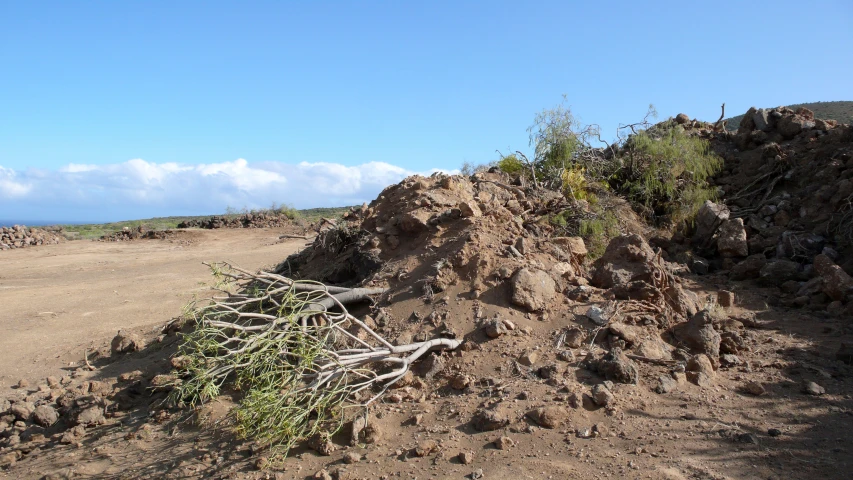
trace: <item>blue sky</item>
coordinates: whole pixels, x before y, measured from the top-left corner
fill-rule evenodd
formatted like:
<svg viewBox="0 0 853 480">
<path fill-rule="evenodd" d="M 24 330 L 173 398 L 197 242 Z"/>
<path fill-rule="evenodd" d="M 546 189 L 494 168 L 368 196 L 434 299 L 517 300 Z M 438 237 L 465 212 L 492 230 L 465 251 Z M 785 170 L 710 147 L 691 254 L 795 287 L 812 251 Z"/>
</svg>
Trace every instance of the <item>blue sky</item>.
<svg viewBox="0 0 853 480">
<path fill-rule="evenodd" d="M 853 99 L 853 2 L 847 0 L 808 5 L 802 2 L 516 2 L 95 2 L 2 2 L 0 10 L 0 219 L 106 221 L 146 216 L 215 213 L 227 207 L 262 207 L 274 201 L 299 207 L 328 206 L 369 201 L 388 183 L 414 172 L 456 169 L 465 161 L 480 163 L 496 159 L 495 149 L 528 149 L 526 128 L 537 111 L 557 105 L 565 93 L 574 114 L 584 122 L 601 124 L 606 137 L 613 137 L 617 123 L 638 121 L 652 102 L 663 119 L 683 111 L 693 117 L 715 120 L 724 101 L 729 115 L 743 113 L 748 107 Z"/>
</svg>

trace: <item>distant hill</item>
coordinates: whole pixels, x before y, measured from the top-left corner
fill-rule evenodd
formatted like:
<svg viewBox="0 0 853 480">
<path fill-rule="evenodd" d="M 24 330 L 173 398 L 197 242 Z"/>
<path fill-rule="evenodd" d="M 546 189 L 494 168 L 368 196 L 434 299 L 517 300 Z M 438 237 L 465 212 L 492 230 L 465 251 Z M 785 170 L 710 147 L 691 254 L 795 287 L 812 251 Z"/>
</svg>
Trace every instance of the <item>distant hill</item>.
<svg viewBox="0 0 853 480">
<path fill-rule="evenodd" d="M 814 112 L 816 118 L 831 120 L 835 120 L 840 123 L 853 124 L 853 101 L 833 101 L 829 102 L 819 102 L 789 105 L 787 107 L 796 110 L 797 108 L 804 107 Z M 727 119 L 727 130 L 733 130 L 737 129 L 743 116 L 743 114 Z"/>
</svg>

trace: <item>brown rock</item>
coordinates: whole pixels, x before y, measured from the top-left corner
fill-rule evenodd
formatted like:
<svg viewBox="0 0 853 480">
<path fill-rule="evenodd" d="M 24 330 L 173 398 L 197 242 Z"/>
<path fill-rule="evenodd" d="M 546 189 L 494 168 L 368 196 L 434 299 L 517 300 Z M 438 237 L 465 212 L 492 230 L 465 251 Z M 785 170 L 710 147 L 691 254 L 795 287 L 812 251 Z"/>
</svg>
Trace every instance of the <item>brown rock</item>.
<svg viewBox="0 0 853 480">
<path fill-rule="evenodd" d="M 814 268 L 815 272 L 822 280 L 822 291 L 834 300 L 845 302 L 853 293 L 853 278 L 845 272 L 827 256 L 823 254 L 819 254 L 814 259 Z"/>
<path fill-rule="evenodd" d="M 500 450 L 507 450 L 515 445 L 515 441 L 513 441 L 510 437 L 502 436 L 493 442 L 496 448 Z"/>
<path fill-rule="evenodd" d="M 636 364 L 623 353 L 620 348 L 614 348 L 595 363 L 595 367 L 599 374 L 608 380 L 619 383 L 634 384 L 638 383 L 638 370 Z"/>
<path fill-rule="evenodd" d="M 724 290 L 720 290 L 717 295 L 717 303 L 721 306 L 725 308 L 729 308 L 734 306 L 735 300 L 735 296 L 734 292 Z"/>
<path fill-rule="evenodd" d="M 439 450 L 439 444 L 434 440 L 430 439 L 420 442 L 418 445 L 413 451 L 414 456 L 419 457 L 424 457 L 430 455 L 430 454 Z"/>
<path fill-rule="evenodd" d="M 545 406 L 527 412 L 526 416 L 542 427 L 551 429 L 555 428 L 565 421 L 568 417 L 568 412 L 562 406 Z"/>
<path fill-rule="evenodd" d="M 131 333 L 124 333 L 120 330 L 117 335 L 113 339 L 111 343 L 111 350 L 112 354 L 120 354 L 134 352 L 141 350 L 145 348 L 145 342 L 138 335 Z"/>
<path fill-rule="evenodd" d="M 507 333 L 507 329 L 503 321 L 499 319 L 493 319 L 486 322 L 483 326 L 483 330 L 487 337 L 492 338 L 496 338 L 506 333 Z"/>
<path fill-rule="evenodd" d="M 511 281 L 512 295 L 511 300 L 513 304 L 525 307 L 532 312 L 544 309 L 553 299 L 556 293 L 556 282 L 545 272 L 537 269 L 525 268 L 521 268 L 514 276 Z"/>
<path fill-rule="evenodd" d="M 487 431 L 494 431 L 505 427 L 509 424 L 509 420 L 504 416 L 492 410 L 481 409 L 477 411 L 472 419 L 472 423 L 475 429 L 482 432 Z"/>
<path fill-rule="evenodd" d="M 538 352 L 534 351 L 525 351 L 518 359 L 519 363 L 526 366 L 530 366 L 534 365 L 537 361 L 539 357 Z"/>
<path fill-rule="evenodd" d="M 710 314 L 707 310 L 702 310 L 690 318 L 687 322 L 674 326 L 672 330 L 674 337 L 679 341 L 683 342 L 690 350 L 693 354 L 706 354 L 714 366 L 718 365 L 721 339 L 720 334 L 713 328 L 713 320 Z"/>
<path fill-rule="evenodd" d="M 606 406 L 612 404 L 615 398 L 611 391 L 603 384 L 598 384 L 593 387 L 591 393 L 591 397 L 596 405 L 601 406 Z"/>
<path fill-rule="evenodd" d="M 318 471 L 313 475 L 313 479 L 316 480 L 333 480 L 333 478 L 327 470 L 323 469 Z"/>
<path fill-rule="evenodd" d="M 344 455 L 343 460 L 345 463 L 350 464 L 354 464 L 360 462 L 362 458 L 361 455 L 355 452 L 349 452 Z"/>
<path fill-rule="evenodd" d="M 690 372 L 699 372 L 704 373 L 711 377 L 715 375 L 714 367 L 708 356 L 704 354 L 700 354 L 694 356 L 689 359 L 686 366 L 686 370 Z"/>
<path fill-rule="evenodd" d="M 689 116 L 683 113 L 679 113 L 675 118 L 676 123 L 680 125 L 687 124 L 690 120 Z"/>
<path fill-rule="evenodd" d="M 474 453 L 472 452 L 460 452 L 457 457 L 460 463 L 464 465 L 468 465 L 474 462 Z"/>
<path fill-rule="evenodd" d="M 757 396 L 763 395 L 766 391 L 764 387 L 760 383 L 753 381 L 747 383 L 743 386 L 743 390 L 747 393 Z"/>
<path fill-rule="evenodd" d="M 712 380 L 710 376 L 703 372 L 696 372 L 692 371 L 686 373 L 688 381 L 698 386 L 703 387 L 709 387 L 713 384 Z"/>
<path fill-rule="evenodd" d="M 18 420 L 25 421 L 29 421 L 32 417 L 35 407 L 32 402 L 15 402 L 9 409 L 9 413 L 15 416 Z"/>
<path fill-rule="evenodd" d="M 583 264 L 588 252 L 582 237 L 555 237 L 551 239 L 554 244 L 565 248 L 575 261 L 579 264 Z"/>
<path fill-rule="evenodd" d="M 33 421 L 43 427 L 48 427 L 54 424 L 59 419 L 59 415 L 55 409 L 48 405 L 40 405 L 33 410 Z"/>
</svg>

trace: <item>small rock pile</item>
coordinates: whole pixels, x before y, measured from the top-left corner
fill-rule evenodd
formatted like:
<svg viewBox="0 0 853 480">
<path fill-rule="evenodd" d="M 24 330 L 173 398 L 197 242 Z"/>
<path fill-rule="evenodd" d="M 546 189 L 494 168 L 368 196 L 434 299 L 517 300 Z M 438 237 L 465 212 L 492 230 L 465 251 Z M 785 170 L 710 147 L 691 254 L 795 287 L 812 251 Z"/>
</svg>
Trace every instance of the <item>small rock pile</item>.
<svg viewBox="0 0 853 480">
<path fill-rule="evenodd" d="M 293 220 L 283 213 L 265 212 L 260 212 L 256 213 L 249 213 L 238 216 L 212 216 L 206 219 L 197 219 L 185 221 L 178 224 L 177 228 L 197 228 L 208 229 L 231 228 L 264 228 L 285 227 L 293 224 Z"/>
<path fill-rule="evenodd" d="M 42 245 L 58 244 L 64 241 L 65 237 L 62 234 L 62 227 L 56 227 L 47 229 L 28 227 L 21 225 L 15 225 L 11 227 L 0 227 L 0 250 L 5 250 Z"/>
</svg>

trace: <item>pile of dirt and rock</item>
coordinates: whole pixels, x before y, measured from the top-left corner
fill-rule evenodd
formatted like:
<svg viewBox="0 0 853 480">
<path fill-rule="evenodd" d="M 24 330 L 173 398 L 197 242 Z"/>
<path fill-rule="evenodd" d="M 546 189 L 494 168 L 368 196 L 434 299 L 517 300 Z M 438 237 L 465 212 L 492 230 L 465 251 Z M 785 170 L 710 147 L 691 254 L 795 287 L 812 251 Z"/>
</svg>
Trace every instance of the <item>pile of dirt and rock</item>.
<svg viewBox="0 0 853 480">
<path fill-rule="evenodd" d="M 367 413 L 351 418 L 341 434 L 307 443 L 278 468 L 277 478 L 392 478 L 428 474 L 441 477 L 512 478 L 535 472 L 556 477 L 629 476 L 660 478 L 778 478 L 806 468 L 809 475 L 833 476 L 850 457 L 843 439 L 851 426 L 853 354 L 849 309 L 853 308 L 848 223 L 853 175 L 850 126 L 815 121 L 807 111 L 750 110 L 736 135 L 680 115 L 676 123 L 706 138 L 725 161 L 724 171 L 715 181 L 722 193 L 719 203 L 705 203 L 692 230 L 670 236 L 642 226 L 635 214 L 619 210 L 621 235 L 611 240 L 599 258 L 592 258 L 583 238 L 563 235 L 551 224 L 554 216 L 569 209 L 583 213 L 587 207 L 557 192 L 525 187 L 497 170 L 466 176 L 413 176 L 386 188 L 377 199 L 337 221 L 323 222 L 310 246 L 280 263 L 274 271 L 292 278 L 318 280 L 331 285 L 384 287 L 372 305 L 353 306 L 349 311 L 394 345 L 405 345 L 439 336 L 463 340 L 457 349 L 426 354 Z M 166 373 L 179 362 L 175 322 L 154 339 L 117 337 L 97 381 L 84 368 L 65 379 L 48 379 L 33 391 L 24 385 L 0 403 L 0 465 L 16 464 L 13 474 L 36 464 L 72 470 L 82 457 L 111 465 L 96 473 L 138 477 L 271 478 L 270 465 L 267 446 L 236 439 L 228 421 L 241 392 L 228 391 L 220 400 L 194 410 L 192 423 L 209 429 L 188 428 L 187 411 L 162 400 L 178 379 Z M 125 354 L 148 366 L 143 371 L 122 367 Z"/>
<path fill-rule="evenodd" d="M 11 227 L 0 227 L 0 250 L 5 250 L 43 245 L 57 244 L 65 241 L 61 227 L 47 227 L 43 228 L 27 227 L 23 225 L 15 225 Z"/>
<path fill-rule="evenodd" d="M 185 244 L 192 243 L 192 239 L 184 232 L 177 230 L 165 229 L 167 230 L 157 230 L 149 229 L 142 225 L 133 228 L 129 227 L 125 227 L 121 230 L 100 237 L 97 241 L 106 242 L 122 242 L 140 240 L 160 240 L 179 241 Z"/>
<path fill-rule="evenodd" d="M 284 227 L 293 225 L 294 221 L 284 213 L 274 212 L 259 212 L 255 213 L 248 213 L 237 216 L 228 215 L 224 216 L 212 216 L 206 219 L 196 219 L 184 221 L 178 224 L 176 228 L 200 228 L 207 229 L 230 228 L 269 228 Z"/>
</svg>

